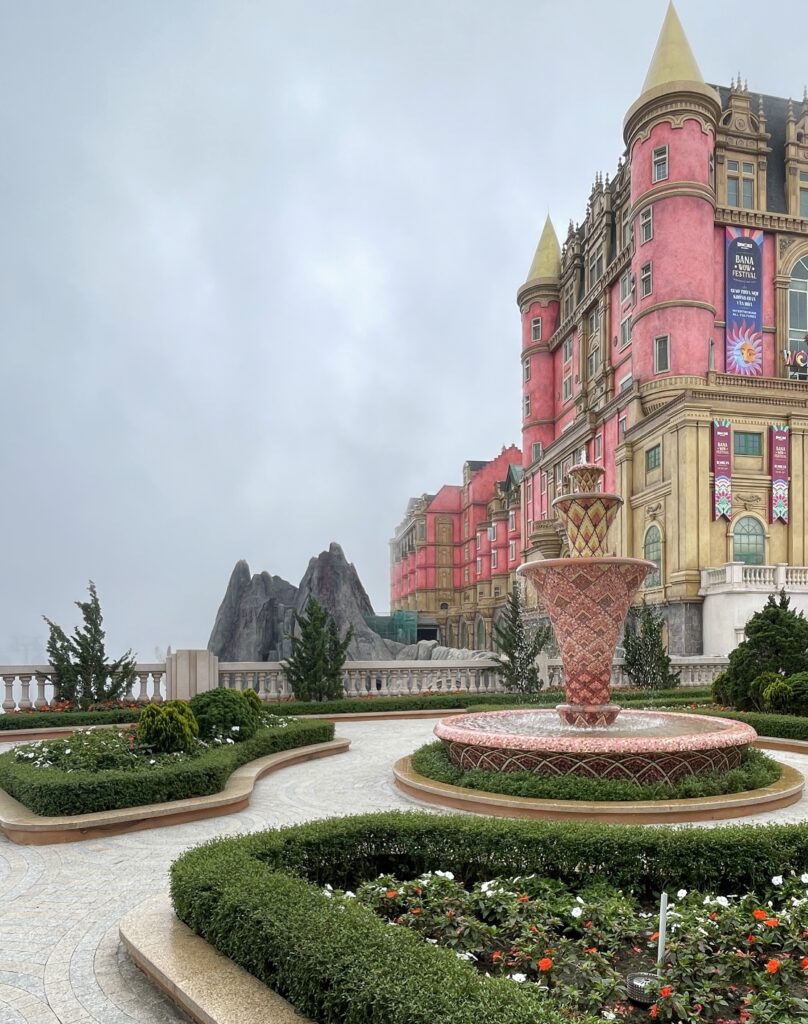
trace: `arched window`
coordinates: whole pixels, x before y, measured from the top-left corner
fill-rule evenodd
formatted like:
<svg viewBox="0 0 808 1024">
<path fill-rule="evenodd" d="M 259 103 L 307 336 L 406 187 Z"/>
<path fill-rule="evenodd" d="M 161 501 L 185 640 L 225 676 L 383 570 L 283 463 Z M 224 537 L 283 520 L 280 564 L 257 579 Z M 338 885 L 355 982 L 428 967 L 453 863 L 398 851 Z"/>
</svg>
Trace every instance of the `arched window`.
<svg viewBox="0 0 808 1024">
<path fill-rule="evenodd" d="M 465 621 L 466 620 L 462 620 L 460 626 L 460 648 L 465 650 L 468 646 L 467 625 Z"/>
<path fill-rule="evenodd" d="M 759 565 L 764 563 L 765 551 L 765 536 L 763 524 L 756 518 L 752 516 L 744 516 L 738 520 L 733 529 L 733 561 L 745 563 L 749 565 Z"/>
<path fill-rule="evenodd" d="M 808 256 L 804 256 L 797 264 L 792 273 L 789 288 L 789 352 L 794 353 L 802 353 L 801 363 L 793 362 L 788 366 L 789 377 L 793 379 L 808 379 Z"/>
<path fill-rule="evenodd" d="M 484 650 L 486 646 L 485 635 L 485 627 L 483 619 L 479 619 L 476 628 L 476 649 L 480 650 Z"/>
<path fill-rule="evenodd" d="M 656 569 L 647 575 L 644 584 L 645 588 L 661 586 L 662 550 L 662 542 L 661 533 L 657 525 L 652 525 L 646 533 L 644 543 L 644 559 L 654 562 Z"/>
</svg>

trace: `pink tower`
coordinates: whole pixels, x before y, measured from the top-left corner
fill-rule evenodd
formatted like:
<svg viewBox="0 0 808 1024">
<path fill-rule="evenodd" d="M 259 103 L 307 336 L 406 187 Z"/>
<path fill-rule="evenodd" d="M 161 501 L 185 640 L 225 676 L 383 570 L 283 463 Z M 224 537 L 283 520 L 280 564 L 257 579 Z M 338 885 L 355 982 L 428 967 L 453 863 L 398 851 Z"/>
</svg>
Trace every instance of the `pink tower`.
<svg viewBox="0 0 808 1024">
<path fill-rule="evenodd" d="M 706 366 L 711 338 L 715 335 L 716 289 L 713 263 L 715 210 L 714 155 L 716 126 L 722 109 L 718 93 L 704 82 L 672 3 L 669 7 L 639 100 L 632 105 L 624 119 L 624 136 L 630 155 L 634 251 L 632 265 L 637 301 L 633 318 L 634 377 L 645 381 L 660 373 L 687 374 Z"/>
<path fill-rule="evenodd" d="M 555 400 L 553 357 L 548 343 L 559 325 L 561 256 L 559 242 L 548 214 L 526 281 L 516 293 L 522 320 L 522 378 L 523 382 L 522 431 L 522 466 L 527 467 L 539 457 L 540 449 L 549 445 L 554 438 Z"/>
</svg>

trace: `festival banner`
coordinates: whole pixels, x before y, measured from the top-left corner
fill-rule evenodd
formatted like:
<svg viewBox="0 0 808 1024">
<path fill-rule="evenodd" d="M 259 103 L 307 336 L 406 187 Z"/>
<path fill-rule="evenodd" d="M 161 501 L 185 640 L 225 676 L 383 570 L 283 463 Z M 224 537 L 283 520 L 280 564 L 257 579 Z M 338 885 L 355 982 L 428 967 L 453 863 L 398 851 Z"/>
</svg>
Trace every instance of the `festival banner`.
<svg viewBox="0 0 808 1024">
<path fill-rule="evenodd" d="M 774 523 L 778 520 L 788 524 L 789 518 L 789 482 L 790 470 L 789 447 L 789 429 L 787 425 L 774 424 L 770 428 L 770 471 L 772 482 L 770 513 L 770 522 Z"/>
<path fill-rule="evenodd" d="M 763 264 L 763 231 L 755 229 L 726 227 L 725 273 L 726 277 L 725 299 L 726 339 L 726 373 L 761 376 L 763 369 L 762 278 Z"/>
<path fill-rule="evenodd" d="M 730 521 L 732 514 L 731 469 L 731 431 L 730 420 L 718 420 L 713 421 L 712 448 L 712 455 L 714 478 L 714 504 L 713 517 L 715 521 L 723 517 Z"/>
</svg>

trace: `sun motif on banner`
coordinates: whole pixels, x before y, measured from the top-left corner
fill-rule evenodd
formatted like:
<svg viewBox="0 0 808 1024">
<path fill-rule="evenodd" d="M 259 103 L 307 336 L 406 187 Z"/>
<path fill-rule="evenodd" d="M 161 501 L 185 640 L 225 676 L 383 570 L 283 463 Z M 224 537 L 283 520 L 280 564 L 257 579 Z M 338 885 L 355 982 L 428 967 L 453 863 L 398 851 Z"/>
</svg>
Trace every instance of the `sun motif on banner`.
<svg viewBox="0 0 808 1024">
<path fill-rule="evenodd" d="M 742 321 L 740 325 L 735 325 L 727 332 L 727 368 L 730 373 L 749 375 L 762 375 L 763 341 L 762 334 L 756 330 L 754 324 L 747 326 L 746 321 Z"/>
</svg>

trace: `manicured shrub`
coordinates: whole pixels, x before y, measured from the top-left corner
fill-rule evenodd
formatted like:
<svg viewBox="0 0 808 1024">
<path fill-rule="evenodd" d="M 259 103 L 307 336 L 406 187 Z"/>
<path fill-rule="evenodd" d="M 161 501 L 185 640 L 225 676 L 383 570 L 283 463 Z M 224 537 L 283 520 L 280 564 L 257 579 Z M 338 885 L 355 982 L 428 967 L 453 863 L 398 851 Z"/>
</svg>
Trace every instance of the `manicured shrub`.
<svg viewBox="0 0 808 1024">
<path fill-rule="evenodd" d="M 250 688 L 243 691 L 242 692 L 244 698 L 252 707 L 259 716 L 264 712 L 264 704 L 256 692 L 251 688 Z"/>
<path fill-rule="evenodd" d="M 715 702 L 722 705 L 728 705 L 730 701 L 729 686 L 729 682 L 726 672 L 720 672 L 713 680 L 711 688 L 712 695 Z"/>
<path fill-rule="evenodd" d="M 760 674 L 750 683 L 748 693 L 748 702 L 750 706 L 750 710 L 757 711 L 763 711 L 765 707 L 764 692 L 771 684 L 779 681 L 783 678 L 779 673 L 767 671 Z"/>
<path fill-rule="evenodd" d="M 642 784 L 625 781 L 587 778 L 574 775 L 550 776 L 527 772 L 497 772 L 481 770 L 463 770 L 450 760 L 445 744 L 440 741 L 421 746 L 412 756 L 412 767 L 414 771 L 434 781 L 481 791 L 529 798 L 592 801 L 630 801 L 684 799 L 741 792 L 765 787 L 777 781 L 781 775 L 780 765 L 754 748 L 747 750 L 742 765 L 725 773 L 686 777 L 675 783 Z"/>
<path fill-rule="evenodd" d="M 191 752 L 197 747 L 198 725 L 193 713 L 187 703 L 182 701 L 170 701 L 164 705 L 150 704 L 144 708 L 138 721 L 137 734 L 138 742 L 147 746 L 159 753 Z"/>
<path fill-rule="evenodd" d="M 789 681 L 779 676 L 769 684 L 764 691 L 763 695 L 764 711 L 771 713 L 781 713 L 786 714 L 790 712 L 794 703 L 794 692 Z"/>
<path fill-rule="evenodd" d="M 220 792 L 235 769 L 250 761 L 277 752 L 333 739 L 334 725 L 327 722 L 289 721 L 278 727 L 262 729 L 243 743 L 216 746 L 194 757 L 157 756 L 154 764 L 138 770 L 63 770 L 38 768 L 16 760 L 14 751 L 0 755 L 0 787 L 36 813 L 47 816 L 79 814 L 181 799 Z M 69 739 L 52 742 L 70 745 Z"/>
<path fill-rule="evenodd" d="M 189 707 L 197 719 L 200 738 L 206 741 L 235 742 L 242 742 L 253 736 L 260 726 L 260 717 L 251 699 L 245 696 L 245 691 L 218 688 L 193 696 Z"/>
<path fill-rule="evenodd" d="M 792 713 L 803 715 L 808 714 L 808 672 L 798 672 L 788 678 L 788 683 L 791 688 L 792 693 L 791 704 L 788 710 Z"/>
<path fill-rule="evenodd" d="M 69 728 L 74 726 L 95 725 L 124 724 L 137 722 L 141 709 L 118 709 L 106 711 L 67 711 L 63 712 L 49 711 L 17 712 L 0 714 L 0 731 L 11 731 L 21 729 Z"/>
</svg>

